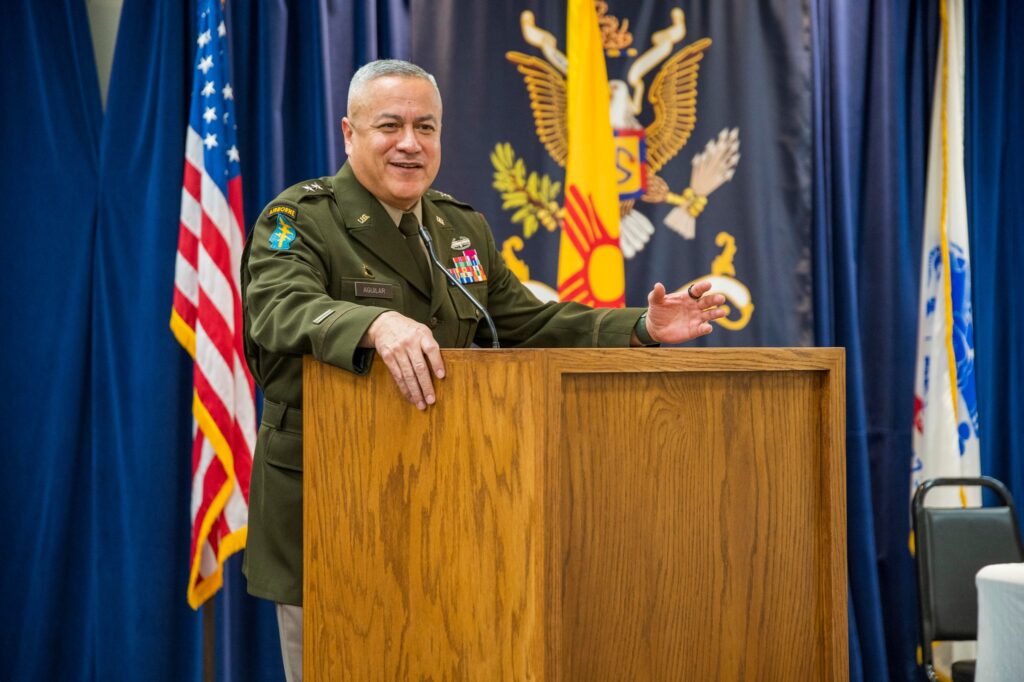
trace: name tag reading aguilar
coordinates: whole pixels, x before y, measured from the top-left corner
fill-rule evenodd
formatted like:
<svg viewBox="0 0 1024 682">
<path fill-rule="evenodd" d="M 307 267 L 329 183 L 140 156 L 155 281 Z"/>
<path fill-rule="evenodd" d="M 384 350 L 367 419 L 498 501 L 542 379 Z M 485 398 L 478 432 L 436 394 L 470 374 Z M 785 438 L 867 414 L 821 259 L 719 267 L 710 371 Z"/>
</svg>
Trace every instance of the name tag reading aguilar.
<svg viewBox="0 0 1024 682">
<path fill-rule="evenodd" d="M 355 296 L 364 297 L 386 299 L 392 299 L 394 295 L 393 291 L 394 285 L 390 284 L 371 282 L 354 282 Z"/>
</svg>

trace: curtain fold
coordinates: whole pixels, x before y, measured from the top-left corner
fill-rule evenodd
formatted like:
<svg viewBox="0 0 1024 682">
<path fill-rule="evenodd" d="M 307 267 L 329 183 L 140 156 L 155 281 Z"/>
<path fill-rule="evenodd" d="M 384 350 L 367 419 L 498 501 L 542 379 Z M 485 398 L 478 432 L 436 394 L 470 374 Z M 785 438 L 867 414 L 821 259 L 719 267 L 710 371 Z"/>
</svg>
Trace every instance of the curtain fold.
<svg viewBox="0 0 1024 682">
<path fill-rule="evenodd" d="M 815 312 L 817 344 L 846 347 L 847 395 L 847 430 L 848 550 L 850 593 L 851 680 L 916 680 L 914 656 L 917 634 L 916 597 L 912 560 L 908 551 L 910 442 L 916 324 L 916 289 L 923 209 L 923 188 L 930 93 L 926 85 L 934 74 L 937 6 L 932 2 L 832 2 L 817 0 L 812 4 L 815 65 Z"/>
<path fill-rule="evenodd" d="M 91 515 L 96 603 L 94 618 L 96 679 L 191 679 L 199 673 L 201 650 L 199 618 L 182 599 L 188 576 L 191 425 L 188 363 L 168 328 L 174 272 L 183 167 L 183 136 L 187 122 L 194 44 L 191 6 L 170 0 L 151 2 L 127 0 L 123 5 L 100 143 L 100 178 L 93 265 L 91 380 L 89 398 L 93 471 Z"/>
<path fill-rule="evenodd" d="M 1024 409 L 1024 361 L 1020 350 L 1024 342 L 1024 314 L 1012 298 L 1024 285 L 1024 193 L 1024 127 L 1021 123 L 1024 110 L 1024 52 L 1013 43 L 1024 30 L 1024 6 L 1012 0 L 967 1 L 966 34 L 965 157 L 974 298 L 977 383 L 979 398 L 982 472 L 1002 480 L 1016 497 L 1018 515 L 1024 519 L 1024 433 L 1019 425 Z"/>
<path fill-rule="evenodd" d="M 0 309 L 4 352 L 0 364 L 0 414 L 3 418 L 5 475 L 0 483 L 0 517 L 5 527 L 6 567 L 0 574 L 0 601 L 5 607 L 0 625 L 0 679 L 84 679 L 91 674 L 94 644 L 89 627 L 97 602 L 89 577 L 93 558 L 88 521 L 81 516 L 91 502 L 91 485 L 95 478 L 90 459 L 87 399 L 91 378 L 89 351 L 92 326 L 90 302 L 93 279 L 93 225 L 97 207 L 100 95 L 84 4 L 75 1 L 38 3 L 26 2 L 6 4 L 0 37 L 4 57 L 0 80 L 9 101 L 2 107 L 0 187 L 7 203 L 7 256 L 0 272 Z"/>
</svg>

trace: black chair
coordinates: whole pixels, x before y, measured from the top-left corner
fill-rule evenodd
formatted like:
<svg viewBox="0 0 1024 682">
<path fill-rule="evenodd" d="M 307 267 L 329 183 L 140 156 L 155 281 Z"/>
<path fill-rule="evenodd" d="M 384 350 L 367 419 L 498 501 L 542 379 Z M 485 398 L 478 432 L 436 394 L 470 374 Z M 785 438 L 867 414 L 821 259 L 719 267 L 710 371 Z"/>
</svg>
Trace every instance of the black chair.
<svg viewBox="0 0 1024 682">
<path fill-rule="evenodd" d="M 922 661 L 929 680 L 938 680 L 933 664 L 932 641 L 968 641 L 977 639 L 977 593 L 974 576 L 983 567 L 991 564 L 1021 562 L 1024 556 L 1012 498 L 1005 486 L 994 478 L 984 476 L 975 478 L 939 478 L 925 481 L 914 493 L 912 519 L 915 538 L 920 618 Z M 933 489 L 945 486 L 981 486 L 993 491 L 1000 499 L 1003 507 L 931 508 L 925 506 L 925 496 Z M 952 668 L 953 682 L 971 682 L 974 677 L 975 660 L 955 661 Z"/>
</svg>

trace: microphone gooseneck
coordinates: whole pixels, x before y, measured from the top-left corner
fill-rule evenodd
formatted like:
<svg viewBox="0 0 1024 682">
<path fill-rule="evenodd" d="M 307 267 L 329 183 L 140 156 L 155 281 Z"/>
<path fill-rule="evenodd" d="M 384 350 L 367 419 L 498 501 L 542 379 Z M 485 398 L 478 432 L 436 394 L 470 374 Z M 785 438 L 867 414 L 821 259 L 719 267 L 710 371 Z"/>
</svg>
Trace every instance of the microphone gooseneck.
<svg viewBox="0 0 1024 682">
<path fill-rule="evenodd" d="M 488 312 L 475 298 L 468 290 L 440 261 L 437 256 L 434 248 L 432 239 L 424 227 L 420 224 L 419 229 L 420 236 L 427 248 L 431 260 L 435 267 L 439 269 L 453 285 L 457 287 L 476 309 L 481 312 L 489 327 L 492 337 L 492 342 L 491 346 L 496 349 L 500 348 L 497 332 L 493 320 Z"/>
</svg>

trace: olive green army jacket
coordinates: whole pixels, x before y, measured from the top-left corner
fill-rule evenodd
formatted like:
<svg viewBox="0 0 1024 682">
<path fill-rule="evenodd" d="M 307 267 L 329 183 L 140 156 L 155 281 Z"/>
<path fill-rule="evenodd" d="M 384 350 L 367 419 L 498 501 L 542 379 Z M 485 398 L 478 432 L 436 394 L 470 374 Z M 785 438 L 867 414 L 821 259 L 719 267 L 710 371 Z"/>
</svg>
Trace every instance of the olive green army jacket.
<svg viewBox="0 0 1024 682">
<path fill-rule="evenodd" d="M 263 210 L 244 248 L 241 269 L 246 360 L 265 398 L 250 484 L 248 538 L 243 566 L 250 594 L 284 604 L 302 604 L 302 358 L 303 354 L 359 374 L 367 373 L 374 353 L 357 345 L 377 315 L 392 309 L 429 326 L 441 348 L 490 345 L 489 331 L 479 312 L 432 266 L 432 281 L 426 282 L 402 236 L 383 206 L 357 181 L 347 162 L 336 175 L 300 183 L 283 192 Z M 540 303 L 506 267 L 483 215 L 445 194 L 429 189 L 422 199 L 422 218 L 443 264 L 450 268 L 465 265 L 461 273 L 468 289 L 492 315 L 503 347 L 570 347 L 627 346 L 642 309 L 597 310 L 575 303 Z"/>
</svg>

